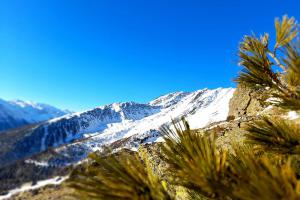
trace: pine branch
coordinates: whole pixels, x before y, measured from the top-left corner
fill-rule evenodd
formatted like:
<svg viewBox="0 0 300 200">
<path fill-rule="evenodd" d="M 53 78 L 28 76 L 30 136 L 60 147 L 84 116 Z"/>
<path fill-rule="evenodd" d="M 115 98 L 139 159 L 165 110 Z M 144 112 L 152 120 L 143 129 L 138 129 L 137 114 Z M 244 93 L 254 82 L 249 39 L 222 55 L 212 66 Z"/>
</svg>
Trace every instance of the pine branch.
<svg viewBox="0 0 300 200">
<path fill-rule="evenodd" d="M 260 120 L 256 121 L 249 124 L 246 129 L 249 132 L 246 134 L 247 142 L 257 145 L 265 151 L 270 151 L 278 153 L 287 154 L 300 154 L 300 124 L 295 121 L 289 121 L 281 118 L 275 117 L 264 117 Z"/>
<path fill-rule="evenodd" d="M 227 197 L 231 193 L 232 189 L 227 178 L 226 174 L 228 167 L 226 163 L 227 155 L 226 151 L 218 151 L 215 142 L 215 137 L 212 135 L 207 135 L 193 132 L 189 127 L 188 123 L 183 118 L 183 122 L 174 123 L 174 129 L 163 127 L 162 131 L 165 141 L 165 145 L 162 152 L 165 160 L 169 165 L 168 171 L 169 171 L 172 178 L 171 183 L 177 185 L 183 186 L 201 196 L 212 199 L 222 199 Z"/>
<path fill-rule="evenodd" d="M 282 165 L 275 165 L 265 156 L 259 158 L 253 154 L 253 150 L 251 149 L 245 150 L 238 148 L 236 152 L 235 156 L 230 159 L 230 165 L 232 169 L 233 173 L 237 175 L 233 177 L 237 183 L 233 193 L 234 199 L 238 198 L 244 200 L 251 200 L 255 199 L 266 200 L 280 200 L 284 199 L 291 200 L 296 200 L 300 199 L 300 182 L 297 178 L 295 171 L 291 167 L 290 161 Z"/>
<path fill-rule="evenodd" d="M 283 16 L 283 17 L 281 21 L 277 18 L 275 20 L 276 38 L 276 43 L 274 48 L 274 52 L 275 52 L 277 48 L 282 47 L 290 43 L 298 34 L 298 27 L 296 22 L 294 18 L 288 18 L 287 15 Z"/>
<path fill-rule="evenodd" d="M 96 154 L 91 154 L 90 157 L 93 160 L 85 166 L 82 170 L 76 170 L 73 172 L 69 181 L 69 187 L 75 189 L 74 199 L 114 200 L 116 199 L 125 200 L 169 200 L 173 199 L 166 190 L 163 184 L 150 168 L 144 165 L 145 163 L 135 154 L 122 153 L 118 155 L 111 154 L 107 156 L 103 157 Z"/>
<path fill-rule="evenodd" d="M 259 39 L 254 36 L 246 36 L 240 45 L 239 53 L 240 61 L 239 65 L 243 66 L 244 68 L 235 81 L 239 83 L 242 83 L 251 87 L 256 87 L 258 86 L 263 88 L 266 87 L 281 89 L 282 88 L 282 84 L 278 77 L 272 70 L 271 62 L 268 57 L 268 38 L 270 37 L 266 34 Z"/>
<path fill-rule="evenodd" d="M 300 58 L 299 49 L 295 47 L 295 39 L 298 34 L 298 26 L 294 18 L 288 18 L 284 16 L 281 22 L 277 19 L 275 20 L 276 34 L 276 42 L 273 52 L 269 48 L 269 35 L 265 34 L 260 39 L 254 36 L 246 36 L 240 45 L 239 55 L 240 59 L 240 63 L 238 63 L 244 67 L 235 81 L 252 88 L 270 88 L 271 90 L 269 98 L 277 99 L 273 103 L 278 106 L 287 109 L 296 110 L 300 110 Z M 272 70 L 273 65 L 279 66 L 284 71 L 281 73 L 276 73 Z M 278 47 L 283 51 L 283 58 L 279 58 L 276 54 Z M 270 59 L 274 61 L 272 63 Z"/>
<path fill-rule="evenodd" d="M 284 72 L 288 71 L 287 70 L 287 69 L 279 60 L 276 56 L 275 51 L 274 53 L 270 52 L 268 52 L 268 54 L 276 63 L 276 65 L 280 67 L 283 71 Z"/>
</svg>

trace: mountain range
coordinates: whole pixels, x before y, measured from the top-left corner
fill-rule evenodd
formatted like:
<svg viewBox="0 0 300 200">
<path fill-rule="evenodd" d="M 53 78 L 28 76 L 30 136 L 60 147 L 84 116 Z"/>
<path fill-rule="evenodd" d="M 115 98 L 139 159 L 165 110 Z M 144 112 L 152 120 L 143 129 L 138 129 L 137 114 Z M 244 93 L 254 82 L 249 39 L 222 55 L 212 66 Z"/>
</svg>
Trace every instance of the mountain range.
<svg viewBox="0 0 300 200">
<path fill-rule="evenodd" d="M 43 106 L 40 104 L 10 102 L 5 104 L 14 105 L 11 107 L 24 108 L 24 112 L 19 110 L 10 116 L 15 119 L 20 118 L 27 122 L 26 125 L 16 128 L 4 131 L 0 135 L 0 179 L 3 183 L 0 187 L 0 193 L 14 188 L 27 181 L 38 180 L 52 177 L 51 175 L 56 174 L 66 167 L 79 162 L 86 158 L 89 153 L 100 150 L 106 145 L 112 145 L 115 151 L 120 148 L 126 148 L 134 150 L 141 144 L 157 142 L 162 140 L 159 130 L 162 125 L 169 126 L 172 120 L 177 120 L 184 117 L 189 121 L 191 128 L 195 129 L 203 127 L 212 123 L 222 121 L 227 119 L 229 110 L 229 102 L 234 93 L 235 89 L 231 88 L 219 88 L 217 89 L 204 89 L 191 92 L 176 92 L 161 96 L 147 103 L 125 102 L 106 105 L 82 112 L 74 113 L 68 113 L 50 106 Z M 1 107 L 0 112 L 5 113 L 3 109 Z M 32 111 L 27 117 L 24 113 L 29 113 Z M 17 175 L 13 171 L 20 171 Z M 7 179 L 8 173 L 10 177 L 8 182 Z"/>
<path fill-rule="evenodd" d="M 70 111 L 65 110 L 61 110 L 55 107 L 45 104 L 19 100 L 5 101 L 7 100 L 0 99 L 0 131 L 4 131 L 9 129 L 16 128 L 26 125 L 30 124 L 37 123 L 68 114 Z"/>
<path fill-rule="evenodd" d="M 100 149 L 105 144 L 109 144 L 124 138 L 139 138 L 139 140 L 156 140 L 159 129 L 162 125 L 170 124 L 171 120 L 175 120 L 185 116 L 188 120 L 192 128 L 199 128 L 216 121 L 226 120 L 228 112 L 228 107 L 229 101 L 233 94 L 234 89 L 230 88 L 220 88 L 212 90 L 206 89 L 190 92 L 176 92 L 159 97 L 148 103 L 144 104 L 132 102 L 116 103 L 99 107 L 83 112 L 69 114 L 33 125 L 15 130 L 3 132 L 0 136 L 0 141 L 8 146 L 8 151 L 4 150 L 0 151 L 0 165 L 6 164 L 44 151 L 50 148 L 58 148 L 63 146 L 64 155 L 68 154 L 72 155 L 72 163 L 79 160 L 89 153 Z M 31 110 L 33 106 L 29 106 L 25 103 L 24 110 Z M 54 110 L 58 115 L 64 114 L 62 111 Z M 133 148 L 138 145 L 130 144 L 128 148 Z M 44 114 L 36 119 L 45 119 Z M 10 140 L 10 135 L 14 135 L 14 140 Z M 26 121 L 30 121 L 33 117 L 29 120 L 25 118 Z M 73 156 L 79 154 L 83 156 Z"/>
</svg>

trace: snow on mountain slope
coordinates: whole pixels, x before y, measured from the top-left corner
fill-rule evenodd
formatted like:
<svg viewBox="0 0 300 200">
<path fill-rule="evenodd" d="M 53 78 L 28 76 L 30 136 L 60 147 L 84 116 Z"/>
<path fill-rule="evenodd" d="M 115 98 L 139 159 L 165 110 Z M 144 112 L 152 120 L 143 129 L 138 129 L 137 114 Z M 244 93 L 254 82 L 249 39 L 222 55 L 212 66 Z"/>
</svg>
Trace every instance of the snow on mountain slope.
<svg viewBox="0 0 300 200">
<path fill-rule="evenodd" d="M 56 177 L 52 178 L 45 180 L 38 181 L 34 186 L 31 182 L 23 185 L 19 188 L 14 189 L 9 191 L 8 193 L 4 195 L 0 195 L 0 200 L 10 199 L 13 195 L 26 191 L 33 190 L 49 185 L 58 185 L 60 184 L 68 178 L 69 177 Z"/>
<path fill-rule="evenodd" d="M 52 106 L 44 104 L 37 103 L 26 101 L 16 100 L 10 101 L 6 101 L 2 99 L 0 99 L 0 131 L 6 130 L 7 129 L 19 127 L 23 125 L 49 120 L 49 119 L 62 116 L 68 113 L 67 111 L 63 111 Z"/>
<path fill-rule="evenodd" d="M 173 93 L 168 94 L 157 98 L 149 103 L 150 105 L 157 106 L 161 106 L 162 108 L 166 108 L 171 106 L 177 103 L 183 99 L 185 97 L 191 93 L 187 92 L 175 92 Z"/>
<path fill-rule="evenodd" d="M 226 120 L 229 109 L 229 101 L 233 95 L 235 89 L 229 88 L 219 88 L 213 90 L 205 89 L 192 92 L 177 92 L 165 95 L 145 104 L 131 102 L 119 103 L 114 103 L 83 112 L 69 114 L 34 125 L 7 131 L 0 134 L 0 140 L 1 144 L 0 153 L 0 178 L 3 183 L 0 192 L 6 196 L 0 196 L 0 199 L 8 197 L 13 194 L 46 184 L 60 184 L 59 179 L 47 179 L 57 175 L 57 171 L 61 172 L 65 170 L 65 166 L 79 162 L 85 159 L 89 153 L 103 148 L 103 145 L 108 145 L 115 150 L 122 148 L 136 149 L 140 144 L 162 141 L 160 136 L 159 129 L 162 125 L 170 125 L 171 119 L 180 119 L 183 115 L 188 120 L 192 128 L 200 128 L 214 122 Z M 8 103 L 1 101 L 0 106 L 10 104 L 13 108 L 20 107 L 36 115 L 36 110 L 43 110 L 45 106 L 28 102 L 17 101 Z M 19 187 L 23 184 L 33 179 L 37 181 L 37 185 Z M 0 108 L 0 119 L 6 109 Z M 23 172 L 13 177 L 16 170 Z M 18 109 L 15 109 L 13 114 L 18 115 Z M 21 112 L 19 116 L 25 117 L 27 116 Z M 40 120 L 45 118 L 36 118 Z M 55 108 L 52 113 L 55 113 Z M 45 179 L 45 181 L 38 181 Z"/>
<path fill-rule="evenodd" d="M 219 88 L 220 89 L 211 90 L 205 89 L 187 93 L 174 93 L 160 97 L 150 102 L 148 105 L 159 106 L 161 111 L 137 120 L 125 120 L 121 122 L 113 123 L 108 124 L 106 129 L 98 132 L 85 133 L 84 136 L 86 139 L 78 142 L 63 146 L 63 147 L 56 149 L 56 153 L 67 156 L 57 162 L 66 164 L 78 161 L 85 157 L 89 153 L 101 149 L 102 145 L 106 145 L 127 138 L 129 139 L 125 146 L 132 149 L 136 148 L 140 143 L 148 143 L 160 141 L 159 132 L 159 128 L 163 125 L 170 125 L 171 119 L 178 119 L 185 116 L 190 123 L 191 128 L 200 128 L 213 122 L 221 121 L 226 119 L 229 111 L 229 101 L 233 95 L 234 89 L 230 88 L 225 89 Z"/>
<path fill-rule="evenodd" d="M 177 92 L 162 96 L 146 104 L 134 103 L 135 102 L 116 103 L 100 107 L 84 112 L 70 114 L 59 118 L 52 119 L 34 128 L 22 130 L 21 135 L 25 135 L 13 144 L 12 150 L 0 155 L 0 165 L 17 159 L 21 159 L 46 150 L 50 148 L 57 147 L 55 151 L 62 157 L 61 162 L 74 162 L 84 158 L 89 153 L 96 150 L 101 149 L 103 144 L 109 144 L 122 139 L 134 137 L 147 142 L 157 140 L 158 133 L 160 126 L 170 124 L 171 119 L 178 119 L 185 115 L 192 128 L 200 128 L 213 122 L 224 120 L 227 118 L 229 107 L 229 101 L 233 94 L 234 89 L 230 88 L 219 88 L 214 90 L 205 89 L 192 92 Z"/>
<path fill-rule="evenodd" d="M 167 95 L 150 102 L 149 105 L 158 105 L 161 107 L 160 112 L 135 121 L 123 121 L 120 123 L 111 123 L 108 128 L 100 132 L 91 139 L 86 142 L 87 146 L 92 146 L 98 148 L 99 144 L 105 144 L 110 143 L 122 138 L 126 138 L 135 135 L 142 135 L 153 130 L 158 130 L 163 125 L 170 124 L 171 119 L 178 119 L 184 116 L 189 121 L 191 128 L 200 128 L 213 122 L 224 120 L 227 118 L 229 107 L 229 101 L 233 94 L 234 89 L 222 89 L 221 88 L 214 90 L 205 89 L 189 93 L 177 93 L 174 95 Z M 91 136 L 96 134 L 92 133 Z M 155 102 L 161 102 L 159 103 L 153 103 Z M 174 102 L 176 103 L 169 103 Z"/>
</svg>

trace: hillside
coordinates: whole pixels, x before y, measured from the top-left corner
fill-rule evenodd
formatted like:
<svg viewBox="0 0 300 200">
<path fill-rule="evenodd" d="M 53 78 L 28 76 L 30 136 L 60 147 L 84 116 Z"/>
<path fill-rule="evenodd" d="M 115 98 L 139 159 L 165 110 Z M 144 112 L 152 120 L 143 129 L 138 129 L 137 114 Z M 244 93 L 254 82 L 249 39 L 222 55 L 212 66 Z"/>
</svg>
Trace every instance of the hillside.
<svg viewBox="0 0 300 200">
<path fill-rule="evenodd" d="M 4 100 L 0 98 L 0 132 L 6 130 L 20 127 L 26 125 L 37 123 L 65 115 L 70 113 L 69 111 L 65 111 L 46 104 L 36 103 L 28 101 L 17 100 L 9 101 Z"/>
<path fill-rule="evenodd" d="M 226 89 L 218 88 L 220 89 L 210 90 L 206 89 L 193 92 L 178 92 L 162 96 L 146 104 L 141 104 L 132 102 L 111 104 L 80 113 L 75 113 L 64 117 L 53 119 L 43 123 L 24 128 L 6 132 L 0 136 L 3 144 L 0 153 L 1 158 L 0 163 L 0 177 L 1 183 L 0 188 L 3 194 L 10 190 L 15 188 L 26 182 L 43 180 L 55 176 L 67 175 L 72 164 L 82 160 L 90 153 L 101 149 L 102 145 L 109 145 L 114 149 L 124 148 L 137 149 L 140 144 L 152 143 L 160 140 L 158 131 L 160 126 L 170 124 L 171 119 L 179 119 L 183 116 L 190 120 L 193 128 L 198 128 L 203 127 L 213 122 L 222 121 L 227 118 L 229 101 L 233 94 L 234 90 L 230 88 Z"/>
<path fill-rule="evenodd" d="M 262 106 L 258 104 L 258 100 L 261 95 L 260 93 L 252 90 L 247 89 L 241 86 L 239 86 L 228 103 L 228 109 L 229 117 L 225 121 L 226 117 L 221 121 L 207 124 L 203 129 L 208 129 L 216 131 L 218 134 L 218 144 L 224 147 L 225 146 L 230 149 L 231 143 L 238 142 L 243 140 L 243 132 L 242 128 L 245 122 L 248 122 L 258 117 L 257 113 L 264 112 L 268 111 Z M 163 174 L 165 164 L 160 160 L 159 155 L 161 145 L 160 142 L 148 143 L 142 142 L 147 140 L 142 140 L 133 136 L 121 139 L 111 143 L 110 147 L 114 149 L 127 148 L 130 146 L 136 146 L 139 144 L 144 144 L 138 148 L 138 152 L 146 150 L 148 156 L 156 166 L 155 165 L 155 169 L 163 170 L 158 172 L 159 174 Z M 63 199 L 64 195 L 70 194 L 72 191 L 68 188 L 63 185 L 54 185 L 50 184 L 50 185 L 36 189 L 32 191 L 26 192 L 16 196 L 12 199 Z M 69 170 L 68 171 L 59 175 L 63 176 L 67 175 Z M 163 101 L 152 101 L 158 104 Z M 195 131 L 199 131 L 202 129 L 195 129 Z M 39 160 L 39 157 L 35 158 Z M 183 192 L 182 197 L 183 198 L 184 194 Z M 124 149 L 123 151 L 128 151 Z"/>
</svg>

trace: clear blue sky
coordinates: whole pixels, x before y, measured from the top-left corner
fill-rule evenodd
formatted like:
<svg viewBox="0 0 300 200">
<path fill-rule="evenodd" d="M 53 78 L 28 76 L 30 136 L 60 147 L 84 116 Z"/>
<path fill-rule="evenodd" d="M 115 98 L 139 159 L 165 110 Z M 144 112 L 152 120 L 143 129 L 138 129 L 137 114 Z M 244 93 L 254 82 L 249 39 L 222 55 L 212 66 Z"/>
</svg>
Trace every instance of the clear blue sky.
<svg viewBox="0 0 300 200">
<path fill-rule="evenodd" d="M 203 88 L 230 87 L 236 87 L 232 80 L 239 70 L 236 65 L 237 59 L 236 55 L 238 44 L 244 34 L 269 32 L 274 33 L 273 21 L 275 17 L 287 14 L 300 20 L 300 0 L 214 0 L 210 1 L 198 0 L 191 1 L 187 0 L 178 1 L 174 0 L 80 0 L 0 0 L 0 97 L 6 99 L 13 99 L 17 98 L 48 103 L 59 107 L 75 110 L 82 110 L 105 104 L 131 100 L 141 102 L 146 102 L 162 94 L 174 91 L 191 91 Z"/>
</svg>

